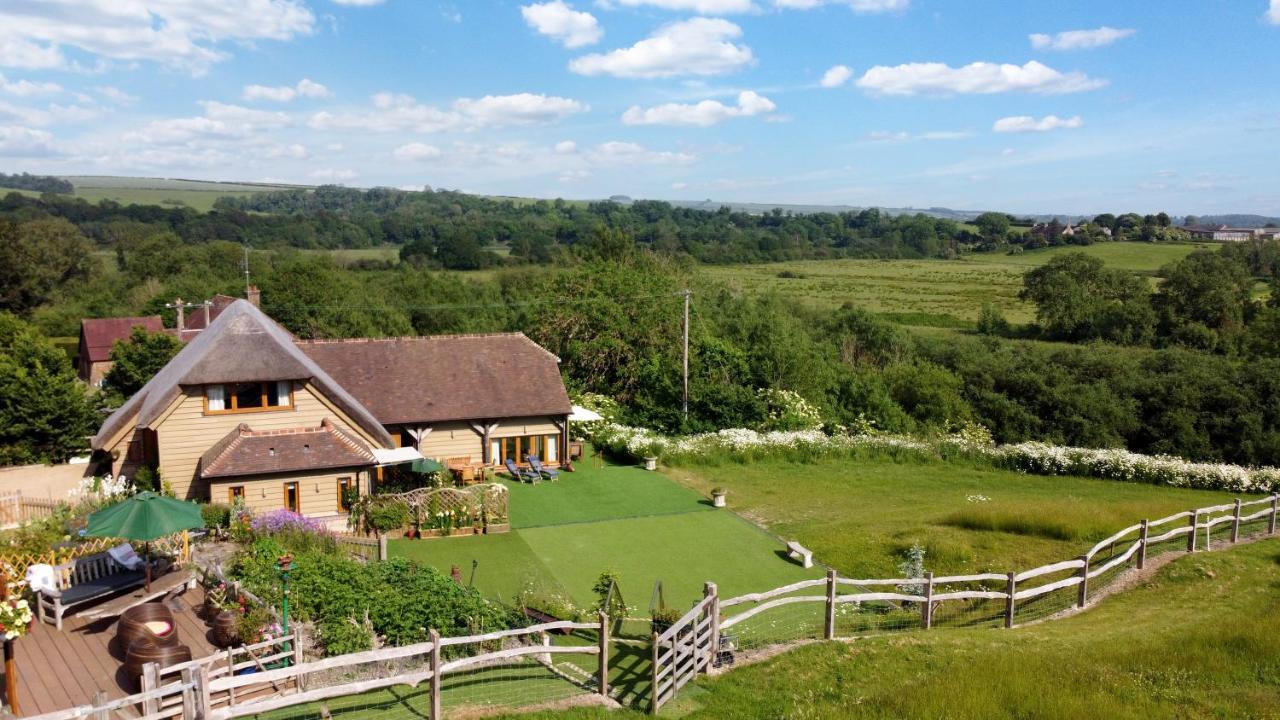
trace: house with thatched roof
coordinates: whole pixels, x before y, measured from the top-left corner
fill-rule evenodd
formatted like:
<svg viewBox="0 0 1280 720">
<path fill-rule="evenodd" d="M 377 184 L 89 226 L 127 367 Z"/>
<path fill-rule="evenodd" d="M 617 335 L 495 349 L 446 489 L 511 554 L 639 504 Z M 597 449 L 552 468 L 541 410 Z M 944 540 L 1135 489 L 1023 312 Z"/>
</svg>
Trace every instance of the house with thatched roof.
<svg viewBox="0 0 1280 720">
<path fill-rule="evenodd" d="M 157 375 L 106 420 L 91 443 L 103 470 L 132 476 L 143 466 L 155 469 L 166 486 L 179 498 L 225 502 L 238 500 L 257 512 L 285 507 L 315 518 L 342 514 L 350 491 L 371 492 L 384 468 L 426 457 L 478 465 L 496 465 L 537 453 L 550 464 L 565 456 L 570 405 L 556 357 L 520 333 L 414 338 L 299 341 L 250 302 L 238 300 L 227 304 Z"/>
</svg>

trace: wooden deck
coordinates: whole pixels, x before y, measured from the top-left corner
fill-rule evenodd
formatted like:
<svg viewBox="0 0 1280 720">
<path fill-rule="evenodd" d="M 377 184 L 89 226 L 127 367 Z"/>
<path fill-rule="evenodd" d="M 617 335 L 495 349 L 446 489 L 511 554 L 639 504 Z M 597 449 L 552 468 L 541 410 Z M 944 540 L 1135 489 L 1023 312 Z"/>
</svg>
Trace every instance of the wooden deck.
<svg viewBox="0 0 1280 720">
<path fill-rule="evenodd" d="M 103 691 L 108 699 L 121 697 L 138 692 L 138 688 L 122 670 L 123 652 L 117 649 L 114 642 L 116 620 L 112 619 L 96 621 L 85 620 L 82 615 L 95 607 L 91 605 L 64 616 L 63 631 L 56 630 L 53 625 L 37 622 L 34 631 L 16 642 L 19 702 L 23 715 L 30 716 L 90 703 L 98 691 Z M 210 630 L 200 615 L 199 609 L 205 600 L 203 590 L 198 586 L 166 602 L 173 611 L 179 634 L 179 642 L 190 647 L 193 660 L 219 652 L 209 639 Z"/>
</svg>

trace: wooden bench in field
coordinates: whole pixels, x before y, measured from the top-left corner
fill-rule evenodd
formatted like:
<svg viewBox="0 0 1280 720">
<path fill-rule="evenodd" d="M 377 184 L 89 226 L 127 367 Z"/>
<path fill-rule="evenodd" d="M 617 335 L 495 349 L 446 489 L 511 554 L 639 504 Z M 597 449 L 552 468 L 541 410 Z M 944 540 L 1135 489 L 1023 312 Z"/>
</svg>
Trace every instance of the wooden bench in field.
<svg viewBox="0 0 1280 720">
<path fill-rule="evenodd" d="M 813 567 L 813 563 L 812 552 L 795 541 L 790 541 L 785 544 L 789 554 L 792 559 L 798 559 L 804 568 L 809 568 Z"/>
</svg>

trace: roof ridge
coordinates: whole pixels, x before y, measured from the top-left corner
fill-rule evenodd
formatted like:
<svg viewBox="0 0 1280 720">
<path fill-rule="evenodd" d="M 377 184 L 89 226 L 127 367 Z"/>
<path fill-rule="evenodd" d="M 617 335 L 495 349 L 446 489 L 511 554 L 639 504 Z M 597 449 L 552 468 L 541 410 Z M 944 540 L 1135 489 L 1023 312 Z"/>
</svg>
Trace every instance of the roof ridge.
<svg viewBox="0 0 1280 720">
<path fill-rule="evenodd" d="M 358 338 L 308 339 L 296 339 L 298 345 L 348 344 L 406 341 L 422 341 L 456 339 L 478 339 L 500 337 L 521 337 L 528 339 L 527 335 L 521 331 L 508 331 L 504 332 L 472 333 L 461 333 L 403 336 L 397 336 Z"/>
</svg>

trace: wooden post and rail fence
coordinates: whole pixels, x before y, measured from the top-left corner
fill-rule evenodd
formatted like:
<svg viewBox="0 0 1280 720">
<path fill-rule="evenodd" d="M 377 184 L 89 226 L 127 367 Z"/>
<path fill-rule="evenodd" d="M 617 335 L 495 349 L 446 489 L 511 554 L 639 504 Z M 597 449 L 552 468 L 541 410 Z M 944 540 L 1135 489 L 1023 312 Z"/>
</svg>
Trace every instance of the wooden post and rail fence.
<svg viewBox="0 0 1280 720">
<path fill-rule="evenodd" d="M 1155 520 L 1145 520 L 1103 539 L 1079 557 L 1018 572 L 883 579 L 844 579 L 835 573 L 762 592 L 722 600 L 714 583 L 706 583 L 702 597 L 693 608 L 664 631 L 652 634 L 649 709 L 652 714 L 676 697 L 682 686 L 719 664 L 728 632 L 769 611 L 796 604 L 822 604 L 824 612 L 808 638 L 832 640 L 841 635 L 838 625 L 840 606 L 861 607 L 865 602 L 902 610 L 919 604 L 919 617 L 910 624 L 927 630 L 940 626 L 937 610 L 944 602 L 998 603 L 1001 611 L 981 619 L 1013 628 L 1022 609 L 1053 592 L 1076 589 L 1069 603 L 1051 606 L 1052 613 L 1086 605 L 1098 579 L 1133 562 L 1140 570 L 1148 564 L 1151 549 L 1185 538 L 1185 553 L 1211 549 L 1213 528 L 1229 523 L 1229 537 L 1219 543 L 1239 543 L 1245 524 L 1266 522 L 1262 533 L 1275 536 L 1280 510 L 1279 495 L 1190 510 Z M 395 686 L 428 683 L 432 720 L 441 720 L 442 680 L 450 674 L 531 659 L 554 669 L 554 656 L 573 654 L 596 657 L 593 692 L 608 697 L 610 636 L 608 615 L 601 613 L 596 623 L 559 621 L 477 635 L 444 638 L 432 629 L 425 643 L 346 654 L 304 663 L 301 638 L 296 634 L 162 669 L 152 665 L 144 669 L 140 694 L 36 716 L 34 720 L 113 720 L 141 715 L 147 720 L 228 720 Z M 554 646 L 547 641 L 549 632 L 597 631 L 597 643 Z M 1202 547 L 1197 537 L 1203 528 L 1206 538 Z M 458 652 L 472 645 L 476 653 Z"/>
<path fill-rule="evenodd" d="M 1091 582 L 1134 561 L 1137 570 L 1146 568 L 1149 549 L 1185 536 L 1185 553 L 1211 549 L 1213 528 L 1230 523 L 1229 544 L 1239 543 L 1244 524 L 1266 521 L 1264 534 L 1276 535 L 1280 504 L 1280 493 L 1265 498 L 1194 509 L 1155 520 L 1144 520 L 1098 542 L 1082 556 L 1019 572 L 989 573 L 938 577 L 928 572 L 917 578 L 871 579 L 840 578 L 833 569 L 822 579 L 805 580 L 768 591 L 721 600 L 715 594 L 715 584 L 708 584 L 706 597 L 664 633 L 653 637 L 650 712 L 654 713 L 699 671 L 714 665 L 701 659 L 714 659 L 721 649 L 720 636 L 754 618 L 787 605 L 824 603 L 821 626 L 814 628 L 810 639 L 834 640 L 838 635 L 837 614 L 840 605 L 893 604 L 902 609 L 914 603 L 919 606 L 918 627 L 927 630 L 937 627 L 936 614 L 941 603 L 963 601 L 1002 602 L 1004 610 L 992 619 L 1007 628 L 1014 627 L 1020 608 L 1053 592 L 1075 588 L 1074 598 L 1054 611 L 1085 607 L 1093 590 Z M 705 634 L 715 638 L 708 652 L 698 639 Z M 856 590 L 842 595 L 842 587 Z M 1203 546 L 1197 537 L 1204 530 Z M 1133 536 L 1127 547 L 1121 542 Z M 1246 509 L 1262 508 L 1246 514 Z M 820 588 L 821 594 L 808 592 Z"/>
<path fill-rule="evenodd" d="M 561 621 L 470 636 L 442 637 L 432 628 L 426 642 L 334 656 L 308 662 L 302 661 L 300 635 L 294 634 L 160 669 L 156 664 L 145 665 L 139 693 L 115 700 L 96 699 L 92 704 L 35 716 L 27 720 L 120 720 L 139 717 L 149 720 L 227 720 L 402 685 L 416 687 L 427 681 L 432 720 L 442 719 L 442 680 L 452 673 L 480 670 L 532 658 L 554 670 L 553 657 L 567 654 L 595 656 L 594 693 L 607 697 L 610 639 L 608 615 L 600 613 L 596 623 Z M 547 645 L 540 641 L 551 632 L 598 631 L 597 642 L 587 645 Z M 446 659 L 442 651 L 470 646 L 484 651 Z M 482 650 L 495 643 L 503 645 L 499 650 Z"/>
</svg>

